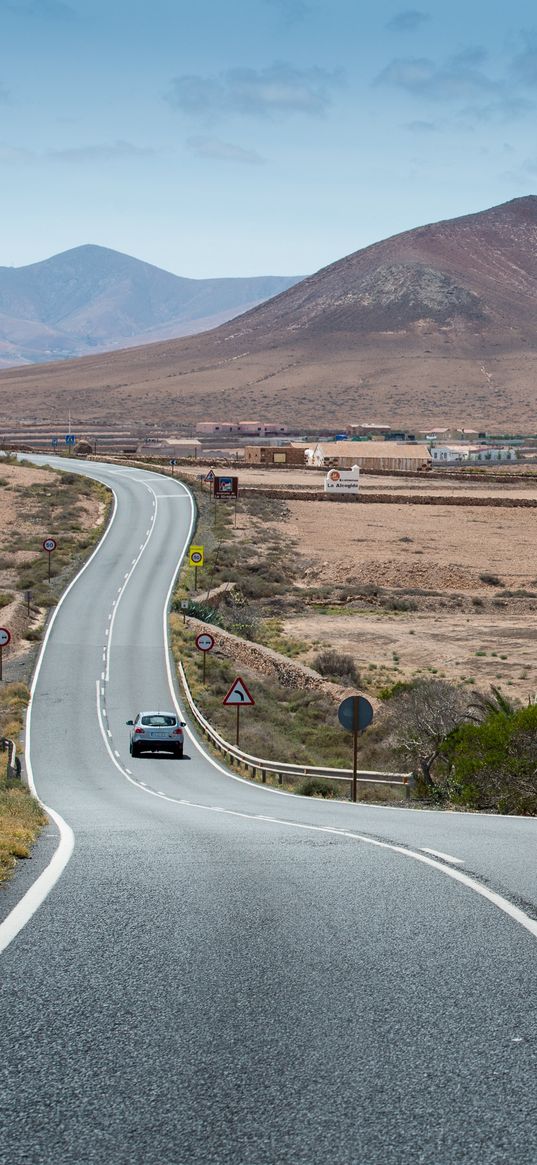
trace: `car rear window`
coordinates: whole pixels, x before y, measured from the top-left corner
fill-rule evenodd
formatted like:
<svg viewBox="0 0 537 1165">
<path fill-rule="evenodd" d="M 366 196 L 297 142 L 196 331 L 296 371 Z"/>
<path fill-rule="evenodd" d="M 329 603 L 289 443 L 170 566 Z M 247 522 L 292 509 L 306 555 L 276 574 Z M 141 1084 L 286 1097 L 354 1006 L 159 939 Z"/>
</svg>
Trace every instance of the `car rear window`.
<svg viewBox="0 0 537 1165">
<path fill-rule="evenodd" d="M 158 714 L 154 714 L 152 715 L 146 715 L 141 717 L 141 724 L 147 726 L 160 726 L 173 727 L 176 723 L 176 717 L 172 715 Z"/>
</svg>

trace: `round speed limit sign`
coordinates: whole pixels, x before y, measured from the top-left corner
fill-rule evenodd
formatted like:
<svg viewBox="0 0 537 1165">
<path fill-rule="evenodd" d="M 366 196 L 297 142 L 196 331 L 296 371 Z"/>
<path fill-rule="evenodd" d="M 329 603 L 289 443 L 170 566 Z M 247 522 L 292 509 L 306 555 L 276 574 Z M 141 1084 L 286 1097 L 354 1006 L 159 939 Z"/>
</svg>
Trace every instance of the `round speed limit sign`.
<svg viewBox="0 0 537 1165">
<path fill-rule="evenodd" d="M 49 553 L 53 552 L 57 548 L 57 543 L 54 538 L 48 538 L 43 541 L 43 549 Z"/>
<path fill-rule="evenodd" d="M 11 635 L 10 631 L 6 628 L 0 627 L 0 647 L 6 646 L 10 643 L 11 639 Z"/>
<path fill-rule="evenodd" d="M 202 633 L 197 636 L 195 643 L 198 649 L 203 652 L 208 652 L 214 647 L 215 641 L 212 635 L 208 633 Z"/>
</svg>

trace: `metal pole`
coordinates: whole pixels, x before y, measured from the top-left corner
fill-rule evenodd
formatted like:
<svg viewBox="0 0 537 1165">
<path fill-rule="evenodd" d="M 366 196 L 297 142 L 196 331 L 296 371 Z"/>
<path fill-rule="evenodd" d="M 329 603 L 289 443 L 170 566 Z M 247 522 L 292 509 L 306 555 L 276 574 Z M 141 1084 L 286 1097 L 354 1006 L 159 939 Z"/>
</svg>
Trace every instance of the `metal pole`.
<svg viewBox="0 0 537 1165">
<path fill-rule="evenodd" d="M 240 731 L 239 727 L 240 723 L 240 706 L 241 705 L 237 704 L 236 709 L 236 742 L 237 748 L 239 745 L 239 741 Z"/>
<path fill-rule="evenodd" d="M 197 575 L 198 569 L 197 565 L 195 565 L 195 593 L 197 590 Z"/>
<path fill-rule="evenodd" d="M 0 644 L 0 681 L 2 680 L 3 676 L 2 674 L 3 650 L 2 646 Z"/>
<path fill-rule="evenodd" d="M 48 555 L 48 581 L 50 584 L 51 578 L 51 554 L 49 550 Z"/>
<path fill-rule="evenodd" d="M 352 800 L 355 804 L 357 800 L 357 762 L 358 742 L 359 720 L 359 697 L 353 697 L 353 768 L 352 791 Z"/>
<path fill-rule="evenodd" d="M 203 652 L 203 683 L 205 686 L 206 674 L 206 658 L 207 652 Z"/>
</svg>

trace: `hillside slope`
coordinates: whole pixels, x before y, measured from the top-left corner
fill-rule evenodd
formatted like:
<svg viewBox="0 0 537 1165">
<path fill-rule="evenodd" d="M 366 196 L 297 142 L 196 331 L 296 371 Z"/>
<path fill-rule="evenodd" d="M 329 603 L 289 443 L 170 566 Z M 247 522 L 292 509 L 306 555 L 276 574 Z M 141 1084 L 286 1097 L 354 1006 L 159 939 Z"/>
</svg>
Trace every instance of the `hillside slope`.
<svg viewBox="0 0 537 1165">
<path fill-rule="evenodd" d="M 195 280 L 180 277 L 129 256 L 103 247 L 88 245 L 73 249 L 41 262 L 20 268 L 0 267 L 0 364 L 14 364 L 66 358 L 193 333 L 216 325 L 290 286 L 296 280 L 291 277 L 263 277 Z"/>
<path fill-rule="evenodd" d="M 259 415 L 307 426 L 337 425 L 361 419 L 410 424 L 455 423 L 491 428 L 535 428 L 535 384 L 537 377 L 537 198 L 531 195 L 473 215 L 422 227 L 373 245 L 342 259 L 229 323 L 201 336 L 0 376 L 0 402 L 16 393 L 18 415 L 49 415 L 69 404 L 84 418 L 124 418 L 135 405 L 139 419 L 165 422 L 172 414 L 180 424 L 207 417 Z"/>
</svg>

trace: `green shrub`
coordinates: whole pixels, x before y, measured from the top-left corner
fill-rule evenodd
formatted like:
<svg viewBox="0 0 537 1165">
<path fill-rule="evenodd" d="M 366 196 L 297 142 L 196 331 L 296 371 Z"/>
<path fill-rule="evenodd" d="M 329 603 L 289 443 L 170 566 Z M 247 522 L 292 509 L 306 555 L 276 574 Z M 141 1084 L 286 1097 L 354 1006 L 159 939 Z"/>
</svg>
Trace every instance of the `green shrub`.
<svg viewBox="0 0 537 1165">
<path fill-rule="evenodd" d="M 381 700 L 387 701 L 399 695 L 412 689 L 414 685 L 415 681 L 403 681 L 399 680 L 390 685 L 385 686 L 378 691 L 378 695 Z"/>
<path fill-rule="evenodd" d="M 453 734 L 448 751 L 451 766 L 450 781 L 454 799 L 469 806 L 507 813 L 537 813 L 537 705 L 530 705 L 512 712 L 493 712 L 480 724 L 464 724 Z"/>
<path fill-rule="evenodd" d="M 349 686 L 359 686 L 360 678 L 353 659 L 351 656 L 332 649 L 328 649 L 315 656 L 312 662 L 312 667 L 325 677 Z"/>
<path fill-rule="evenodd" d="M 324 778 L 316 777 L 309 777 L 296 786 L 296 791 L 303 796 L 320 796 L 327 799 L 334 798 L 338 790 L 336 788 L 336 782 L 330 781 Z"/>
</svg>

